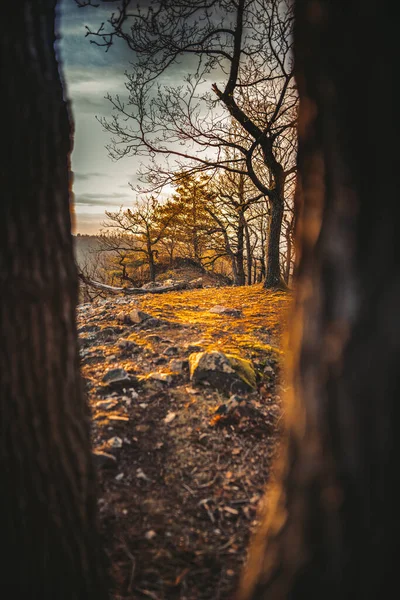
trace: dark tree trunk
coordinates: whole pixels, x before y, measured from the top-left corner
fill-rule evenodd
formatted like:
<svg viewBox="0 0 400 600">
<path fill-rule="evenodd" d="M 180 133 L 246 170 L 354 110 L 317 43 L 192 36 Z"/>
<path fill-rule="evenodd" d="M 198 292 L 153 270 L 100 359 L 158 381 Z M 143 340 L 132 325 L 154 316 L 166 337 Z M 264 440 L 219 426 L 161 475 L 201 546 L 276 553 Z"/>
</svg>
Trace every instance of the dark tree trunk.
<svg viewBox="0 0 400 600">
<path fill-rule="evenodd" d="M 400 363 L 400 238 L 395 213 L 398 202 L 397 162 L 399 131 L 397 84 L 398 56 L 397 20 L 392 17 L 393 2 L 365 0 L 297 0 L 295 34 L 296 77 L 300 95 L 299 144 L 300 258 L 298 270 L 296 309 L 293 317 L 292 338 L 294 393 L 288 404 L 287 439 L 276 486 L 270 490 L 262 526 L 253 543 L 240 599 L 272 600 L 317 598 L 341 600 L 391 598 L 398 587 L 398 561 L 400 529 L 398 498 L 399 481 Z M 380 126 L 376 116 L 383 106 L 386 126 Z"/>
<path fill-rule="evenodd" d="M 149 267 L 149 278 L 151 282 L 155 282 L 156 278 L 156 270 L 154 256 L 154 252 L 150 244 L 148 244 L 147 248 L 147 252 Z"/>
<path fill-rule="evenodd" d="M 240 285 L 239 280 L 237 269 L 237 264 L 235 255 L 232 251 L 229 255 L 231 264 L 233 281 L 235 286 L 236 286 Z"/>
<path fill-rule="evenodd" d="M 264 284 L 265 288 L 276 288 L 281 286 L 280 261 L 280 240 L 284 209 L 284 205 L 278 192 L 276 198 L 271 199 L 271 206 L 267 245 L 266 270 L 266 275 Z"/>
<path fill-rule="evenodd" d="M 285 282 L 288 286 L 290 279 L 291 274 L 292 258 L 292 235 L 289 223 L 286 232 L 286 251 L 285 274 Z"/>
<path fill-rule="evenodd" d="M 251 285 L 253 281 L 256 282 L 255 275 L 253 280 L 252 278 L 252 271 L 253 261 L 251 245 L 249 228 L 247 224 L 246 220 L 244 221 L 245 241 L 246 246 L 247 268 L 247 285 Z"/>
<path fill-rule="evenodd" d="M 1 483 L 0 528 L 4 550 L 1 562 L 0 594 L 2 598 L 15 598 L 75 600 L 100 600 L 108 598 L 96 522 L 95 476 L 91 458 L 88 409 L 81 382 L 75 316 L 78 288 L 70 228 L 68 177 L 70 129 L 54 52 L 55 0 L 21 0 L 9 4 L 0 42 L 2 60 L 1 81 L 4 111 L 3 115 L 2 200 L 0 204 L 0 274 L 1 282 L 0 315 L 1 340 L 0 353 L 0 469 Z"/>
<path fill-rule="evenodd" d="M 244 255 L 244 217 L 243 213 L 240 213 L 239 217 L 237 233 L 237 249 L 236 254 L 237 276 L 237 285 L 241 286 L 245 285 Z"/>
</svg>

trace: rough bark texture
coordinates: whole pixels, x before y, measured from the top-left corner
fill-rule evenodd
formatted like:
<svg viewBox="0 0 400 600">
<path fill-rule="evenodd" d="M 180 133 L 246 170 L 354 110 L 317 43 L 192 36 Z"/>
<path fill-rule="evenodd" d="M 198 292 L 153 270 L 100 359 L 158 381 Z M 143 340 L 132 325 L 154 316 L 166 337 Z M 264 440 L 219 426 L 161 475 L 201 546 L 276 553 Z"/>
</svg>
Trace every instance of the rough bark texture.
<svg viewBox="0 0 400 600">
<path fill-rule="evenodd" d="M 6 598 L 103 600 L 108 597 L 104 581 L 104 566 L 99 546 L 96 519 L 95 478 L 91 460 L 88 411 L 81 383 L 75 319 L 78 286 L 74 263 L 70 228 L 68 168 L 70 145 L 70 127 L 53 47 L 54 41 L 55 0 L 20 0 L 7 6 L 7 16 L 0 39 L 3 116 L 2 201 L 0 205 L 0 327 L 2 336 L 0 350 L 0 471 L 1 483 L 0 524 L 3 552 L 1 563 L 0 596 Z"/>
<path fill-rule="evenodd" d="M 284 211 L 283 194 L 283 189 L 282 194 L 278 194 L 275 200 L 271 202 L 271 213 L 269 225 L 267 248 L 266 269 L 266 275 L 264 285 L 264 287 L 268 289 L 280 287 L 282 282 L 280 271 L 280 241 Z"/>
<path fill-rule="evenodd" d="M 302 599 L 308 598 L 343 599 L 391 597 L 398 586 L 398 561 L 400 526 L 398 501 L 400 438 L 398 431 L 400 415 L 400 274 L 399 270 L 400 238 L 394 214 L 398 200 L 398 184 L 395 163 L 399 133 L 397 97 L 394 90 L 399 52 L 390 0 L 297 0 L 295 35 L 296 74 L 300 97 L 299 148 L 299 197 L 301 201 L 298 231 L 300 259 L 292 335 L 294 394 L 288 400 L 287 439 L 275 486 L 268 492 L 262 527 L 253 542 L 239 600 Z M 380 107 L 384 107 L 384 124 L 378 117 Z"/>
</svg>

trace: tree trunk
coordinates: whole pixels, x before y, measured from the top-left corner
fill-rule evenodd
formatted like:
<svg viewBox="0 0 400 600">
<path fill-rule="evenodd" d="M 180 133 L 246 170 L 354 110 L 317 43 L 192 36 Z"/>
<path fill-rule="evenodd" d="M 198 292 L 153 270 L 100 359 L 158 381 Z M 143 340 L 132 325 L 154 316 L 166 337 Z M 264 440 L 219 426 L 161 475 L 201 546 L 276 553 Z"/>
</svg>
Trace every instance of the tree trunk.
<svg viewBox="0 0 400 600">
<path fill-rule="evenodd" d="M 255 275 L 253 280 L 252 278 L 252 271 L 253 261 L 251 245 L 249 228 L 245 219 L 244 221 L 245 241 L 246 245 L 247 267 L 247 285 L 251 285 L 253 281 L 256 282 Z"/>
<path fill-rule="evenodd" d="M 1 84 L 4 104 L 3 139 L 7 146 L 2 159 L 2 201 L 0 205 L 0 325 L 2 336 L 0 348 L 0 469 L 2 490 L 0 512 L 0 527 L 3 549 L 0 589 L 2 597 L 72 600 L 101 600 L 108 597 L 96 521 L 95 473 L 92 463 L 89 432 L 89 415 L 80 375 L 75 314 L 79 286 L 74 262 L 69 209 L 68 178 L 70 143 L 70 129 L 54 51 L 55 0 L 20 0 L 8 5 L 6 23 L 0 39 L 2 61 Z"/>
<path fill-rule="evenodd" d="M 292 321 L 293 383 L 295 392 L 288 398 L 287 440 L 282 455 L 285 459 L 277 474 L 277 485 L 270 490 L 262 525 L 252 545 L 248 567 L 239 598 L 255 600 L 321 598 L 325 600 L 390 597 L 398 587 L 398 560 L 400 525 L 398 501 L 400 440 L 399 432 L 400 362 L 400 236 L 394 215 L 398 204 L 397 157 L 399 133 L 398 102 L 395 86 L 398 61 L 397 22 L 392 13 L 391 1 L 353 0 L 298 0 L 296 5 L 295 46 L 296 78 L 300 96 L 299 135 L 299 180 L 300 251 L 295 312 Z M 384 102 L 385 126 L 377 126 L 377 112 Z"/>
<path fill-rule="evenodd" d="M 292 261 L 292 243 L 290 226 L 288 223 L 288 225 L 285 238 L 286 238 L 286 252 L 285 273 L 285 277 L 284 275 L 285 282 L 288 286 L 290 280 Z"/>
<path fill-rule="evenodd" d="M 278 191 L 275 198 L 271 200 L 271 212 L 269 222 L 269 227 L 267 244 L 266 275 L 264 285 L 265 288 L 276 288 L 281 286 L 280 263 L 280 240 L 282 225 L 284 209 L 283 201 L 281 201 L 281 196 Z"/>
<path fill-rule="evenodd" d="M 237 285 L 241 286 L 245 285 L 244 255 L 244 218 L 243 213 L 240 213 L 239 218 L 237 234 L 237 249 L 236 254 L 237 276 Z"/>
<path fill-rule="evenodd" d="M 150 282 L 155 282 L 156 278 L 156 271 L 154 257 L 154 252 L 150 244 L 148 244 L 147 251 L 148 260 L 149 266 L 149 278 Z"/>
</svg>

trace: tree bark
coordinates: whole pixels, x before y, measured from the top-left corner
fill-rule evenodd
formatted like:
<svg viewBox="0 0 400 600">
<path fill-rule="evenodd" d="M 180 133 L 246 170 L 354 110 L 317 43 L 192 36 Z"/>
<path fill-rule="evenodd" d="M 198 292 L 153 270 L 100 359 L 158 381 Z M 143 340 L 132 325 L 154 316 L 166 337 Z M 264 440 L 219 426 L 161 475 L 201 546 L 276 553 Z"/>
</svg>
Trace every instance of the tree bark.
<svg viewBox="0 0 400 600">
<path fill-rule="evenodd" d="M 276 199 L 271 200 L 271 212 L 269 222 L 269 226 L 267 246 L 266 267 L 266 275 L 264 285 L 264 287 L 268 289 L 279 288 L 282 283 L 280 271 L 280 240 L 284 209 L 284 205 L 281 201 L 279 193 L 278 192 Z"/>
<path fill-rule="evenodd" d="M 242 212 L 240 212 L 237 233 L 237 249 L 236 254 L 237 276 L 237 285 L 241 286 L 245 285 L 244 255 L 244 216 Z"/>
<path fill-rule="evenodd" d="M 250 234 L 248 225 L 246 220 L 244 220 L 245 244 L 246 242 L 247 272 L 247 285 L 252 285 L 253 281 L 256 282 L 256 275 L 254 272 L 254 278 L 252 278 L 253 268 L 253 259 L 251 245 Z M 256 265 L 255 268 L 256 271 Z"/>
<path fill-rule="evenodd" d="M 293 390 L 287 400 L 287 435 L 276 480 L 269 491 L 261 527 L 252 544 L 249 562 L 239 596 L 240 600 L 301 599 L 308 598 L 343 599 L 391 597 L 398 586 L 398 561 L 400 525 L 398 501 L 400 440 L 399 434 L 400 358 L 400 237 L 394 216 L 398 201 L 397 160 L 399 132 L 398 102 L 395 90 L 399 53 L 391 2 L 367 0 L 297 0 L 295 34 L 296 78 L 300 96 L 299 135 L 298 237 L 300 253 L 291 339 Z M 377 124 L 377 111 L 384 103 L 385 124 Z"/>
<path fill-rule="evenodd" d="M 154 257 L 154 250 L 152 249 L 152 245 L 149 243 L 147 247 L 147 252 L 149 267 L 149 278 L 150 282 L 155 282 L 156 278 L 156 271 Z"/>
<path fill-rule="evenodd" d="M 3 552 L 0 597 L 72 600 L 102 600 L 108 597 L 103 557 L 98 536 L 94 470 L 91 457 L 88 410 L 81 380 L 75 320 L 78 286 L 74 262 L 69 209 L 69 177 L 70 127 L 54 52 L 55 0 L 20 0 L 8 5 L 6 22 L 0 40 L 2 62 L 1 79 L 4 107 L 3 140 L 6 147 L 2 160 L 2 201 L 0 205 L 0 324 L 2 335 L 0 350 L 0 470 L 2 487 L 0 517 Z"/>
</svg>

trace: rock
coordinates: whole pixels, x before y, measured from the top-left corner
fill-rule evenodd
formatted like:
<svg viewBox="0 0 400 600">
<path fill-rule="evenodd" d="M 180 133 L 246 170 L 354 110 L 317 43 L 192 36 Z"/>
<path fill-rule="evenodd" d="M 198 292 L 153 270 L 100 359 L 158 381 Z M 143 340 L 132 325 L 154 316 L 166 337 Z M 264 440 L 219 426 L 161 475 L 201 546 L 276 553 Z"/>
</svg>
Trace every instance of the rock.
<svg viewBox="0 0 400 600">
<path fill-rule="evenodd" d="M 129 314 L 130 323 L 139 324 L 147 320 L 148 319 L 153 318 L 149 314 L 142 311 L 138 309 L 133 309 Z"/>
<path fill-rule="evenodd" d="M 147 476 L 141 468 L 138 468 L 136 471 L 136 477 L 140 479 L 142 479 L 146 481 L 150 481 L 152 480 L 148 477 Z"/>
<path fill-rule="evenodd" d="M 163 339 L 160 335 L 156 334 L 149 334 L 145 336 L 145 339 L 151 342 L 158 343 L 162 341 L 163 341 Z"/>
<path fill-rule="evenodd" d="M 167 424 L 171 422 L 175 419 L 176 415 L 176 413 L 172 412 L 168 412 L 165 418 L 164 417 L 164 422 Z"/>
<path fill-rule="evenodd" d="M 154 380 L 169 384 L 173 382 L 174 376 L 173 378 L 173 374 L 169 373 L 157 372 L 153 372 L 146 376 L 148 380 Z"/>
<path fill-rule="evenodd" d="M 145 424 L 141 425 L 136 426 L 136 431 L 143 433 L 147 432 L 150 428 L 150 426 Z"/>
<path fill-rule="evenodd" d="M 118 327 L 119 326 L 113 327 L 107 326 L 97 333 L 96 338 L 97 339 L 106 339 L 114 336 L 122 332 L 124 328 Z"/>
<path fill-rule="evenodd" d="M 161 327 L 168 324 L 167 322 L 155 317 L 150 317 L 146 319 L 140 323 L 147 328 L 154 328 Z"/>
<path fill-rule="evenodd" d="M 96 332 L 100 330 L 100 328 L 98 325 L 90 324 L 86 324 L 77 329 L 78 333 L 78 334 L 85 333 L 91 333 Z"/>
<path fill-rule="evenodd" d="M 123 444 L 123 440 L 119 437 L 115 436 L 113 437 L 108 439 L 107 442 L 108 446 L 109 446 L 112 448 L 121 448 Z"/>
<path fill-rule="evenodd" d="M 208 383 L 212 386 L 223 391 L 240 393 L 252 390 L 256 388 L 256 375 L 254 370 L 250 361 L 237 356 L 216 351 L 202 352 L 191 354 L 189 357 L 190 379 L 195 383 Z"/>
<path fill-rule="evenodd" d="M 82 382 L 83 384 L 85 389 L 88 390 L 92 389 L 94 386 L 93 382 L 88 378 L 82 378 Z"/>
<path fill-rule="evenodd" d="M 149 540 L 153 539 L 157 535 L 155 531 L 154 530 L 150 530 L 145 533 L 145 539 Z"/>
<path fill-rule="evenodd" d="M 175 356 L 179 354 L 179 347 L 175 346 L 169 346 L 164 350 L 163 354 L 167 356 Z"/>
<path fill-rule="evenodd" d="M 131 380 L 128 374 L 123 368 L 115 368 L 110 370 L 103 376 L 102 381 L 104 383 L 110 384 L 123 383 L 127 383 Z"/>
<path fill-rule="evenodd" d="M 105 356 L 103 352 L 100 352 L 96 350 L 94 352 L 93 349 L 88 349 L 81 352 L 81 356 L 83 364 L 93 364 L 104 361 L 105 360 Z"/>
<path fill-rule="evenodd" d="M 123 479 L 124 477 L 124 473 L 120 472 L 122 473 L 120 473 L 115 476 L 115 480 L 119 481 Z"/>
<path fill-rule="evenodd" d="M 97 338 L 95 333 L 90 333 L 84 337 L 80 337 L 79 340 L 79 346 L 80 352 L 85 349 L 86 349 L 95 344 Z"/>
<path fill-rule="evenodd" d="M 94 463 L 97 467 L 111 467 L 115 466 L 117 462 L 116 457 L 111 454 L 101 451 L 94 451 L 92 454 L 93 459 Z"/>
<path fill-rule="evenodd" d="M 125 351 L 136 354 L 141 352 L 142 348 L 139 344 L 136 343 L 131 340 L 124 338 L 120 338 L 117 343 L 118 347 Z"/>
<path fill-rule="evenodd" d="M 131 324 L 131 320 L 129 314 L 123 311 L 120 311 L 115 317 L 116 320 L 124 324 Z"/>
<path fill-rule="evenodd" d="M 203 279 L 201 276 L 200 278 L 194 279 L 189 281 L 189 285 L 193 288 L 202 288 L 203 286 Z"/>
<path fill-rule="evenodd" d="M 217 305 L 208 310 L 210 311 L 209 312 L 217 314 L 226 315 L 234 317 L 240 317 L 242 316 L 242 312 L 238 309 L 231 308 L 219 305 Z"/>
<path fill-rule="evenodd" d="M 169 362 L 169 367 L 172 372 L 182 373 L 184 370 L 188 369 L 189 365 L 188 361 L 187 360 L 173 359 Z"/>
<path fill-rule="evenodd" d="M 220 405 L 219 406 L 215 412 L 217 414 L 226 414 L 233 411 L 234 410 L 240 406 L 244 401 L 242 397 L 235 394 L 230 397 L 228 401 Z"/>
<path fill-rule="evenodd" d="M 191 342 L 185 345 L 185 351 L 190 354 L 190 353 L 194 353 L 203 351 L 205 345 L 209 342 L 206 340 L 202 339 L 192 342 Z"/>
<path fill-rule="evenodd" d="M 166 357 L 160 356 L 156 358 L 155 357 L 154 362 L 153 360 L 154 364 L 158 365 L 162 364 L 166 364 L 168 362 Z"/>
</svg>

